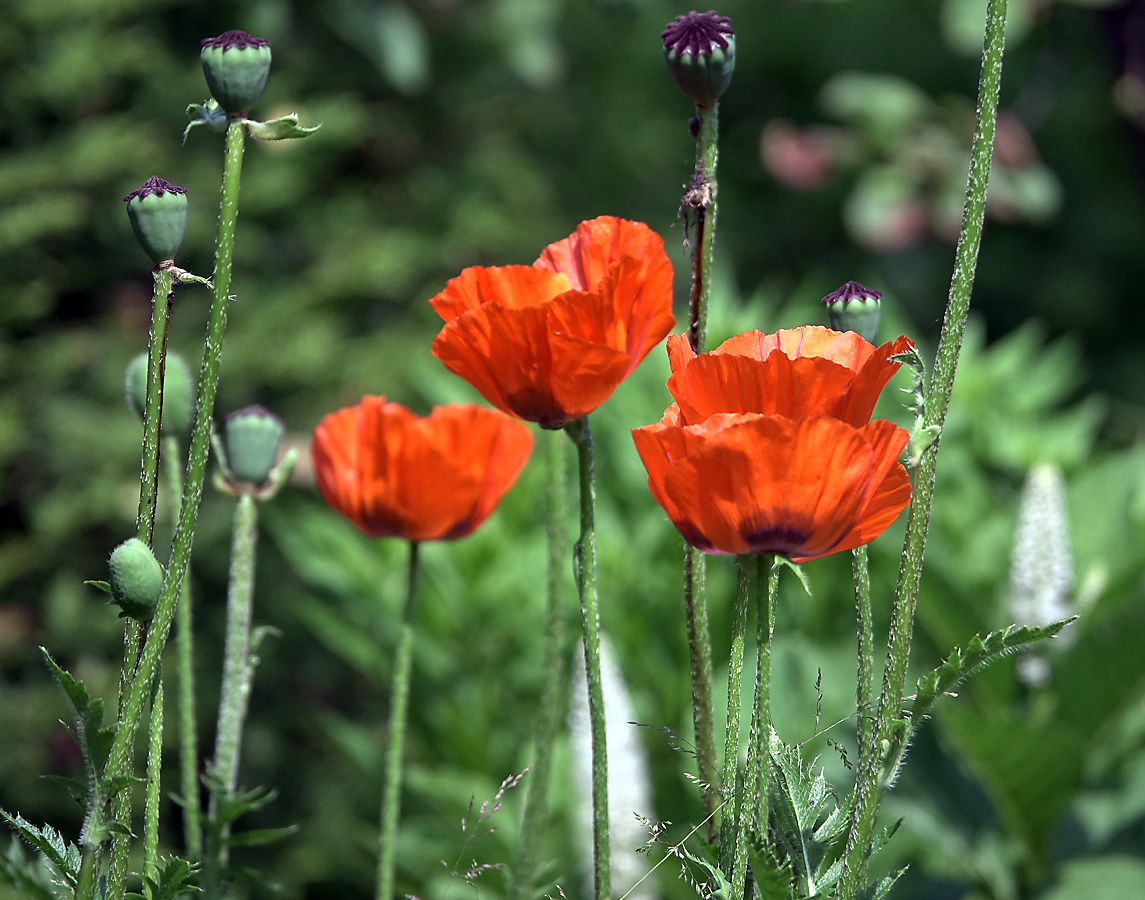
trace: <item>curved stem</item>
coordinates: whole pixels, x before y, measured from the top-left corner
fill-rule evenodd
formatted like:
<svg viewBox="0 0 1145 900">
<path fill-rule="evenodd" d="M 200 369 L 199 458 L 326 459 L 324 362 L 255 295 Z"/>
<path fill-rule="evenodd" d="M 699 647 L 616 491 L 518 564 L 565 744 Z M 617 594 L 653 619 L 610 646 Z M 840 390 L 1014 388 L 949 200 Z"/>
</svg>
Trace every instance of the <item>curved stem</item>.
<svg viewBox="0 0 1145 900">
<path fill-rule="evenodd" d="M 965 204 L 953 275 L 924 416 L 924 425 L 942 427 L 945 420 L 966 324 L 982 232 L 997 113 L 1003 55 L 1007 0 L 989 0 L 978 99 L 978 107 Z M 917 597 L 933 495 L 939 437 L 923 454 L 915 479 L 891 621 L 887 655 L 876 721 L 875 744 L 892 739 L 901 712 Z M 856 898 L 866 879 L 866 861 L 881 793 L 882 762 L 873 755 L 858 773 L 853 821 L 838 895 L 844 900 Z"/>
<path fill-rule="evenodd" d="M 143 872 L 147 877 L 156 878 L 158 870 L 158 840 L 164 716 L 164 692 L 161 665 L 158 665 L 153 679 L 154 685 L 149 726 L 149 741 L 145 798 L 144 833 L 144 865 Z"/>
<path fill-rule="evenodd" d="M 408 588 L 394 669 L 385 782 L 381 816 L 381 826 L 376 900 L 392 900 L 393 892 L 402 774 L 402 754 L 406 724 L 412 663 L 413 629 L 417 603 L 418 543 L 410 541 Z"/>
<path fill-rule="evenodd" d="M 732 624 L 732 634 L 729 662 L 727 707 L 722 778 L 723 799 L 731 813 L 723 815 L 719 838 L 719 866 L 728 878 L 732 877 L 737 835 L 740 827 L 741 793 L 738 780 L 742 674 L 744 658 L 749 600 L 751 595 L 752 573 L 745 560 L 737 556 L 737 589 Z"/>
<path fill-rule="evenodd" d="M 210 441 L 211 419 L 216 394 L 229 295 L 231 269 L 244 136 L 243 125 L 237 121 L 231 123 L 227 131 L 213 296 L 198 388 L 198 395 L 181 508 L 166 578 L 133 681 L 124 704 L 105 770 L 105 785 L 113 777 L 131 771 L 131 751 L 150 680 L 164 647 L 188 565 L 204 482 Z M 107 882 L 107 900 L 123 900 L 125 871 L 111 869 Z M 90 900 L 90 891 L 78 893 L 76 900 Z"/>
<path fill-rule="evenodd" d="M 564 427 L 578 452 L 580 499 L 580 537 L 576 546 L 576 577 L 581 603 L 592 751 L 593 843 L 594 858 L 594 900 L 608 900 L 610 893 L 610 854 L 607 747 L 600 657 L 595 530 L 595 497 L 593 443 L 589 421 L 586 417 L 569 423 Z"/>
<path fill-rule="evenodd" d="M 514 900 L 531 897 L 537 850 L 547 817 L 547 804 L 553 746 L 560 720 L 561 700 L 564 694 L 564 568 L 567 559 L 566 506 L 566 483 L 562 436 L 559 431 L 545 432 L 547 468 L 546 517 L 549 547 L 547 581 L 546 629 L 542 665 L 544 684 L 537 726 L 535 757 L 523 815 L 521 836 L 511 895 Z"/>
<path fill-rule="evenodd" d="M 240 497 L 235 509 L 227 602 L 225 654 L 212 774 L 216 782 L 210 801 L 209 819 L 211 823 L 203 877 L 205 895 L 210 899 L 222 897 L 223 876 L 229 857 L 227 840 L 230 833 L 230 823 L 218 823 L 219 812 L 237 788 L 243 726 L 248 708 L 253 676 L 250 641 L 253 606 L 254 571 L 257 540 L 257 507 L 253 496 L 246 494 Z"/>
<path fill-rule="evenodd" d="M 191 580 L 188 573 L 184 579 L 177 609 L 176 647 L 179 690 L 179 726 L 181 781 L 186 855 L 192 861 L 198 860 L 202 853 L 201 813 L 199 795 L 193 647 Z M 163 440 L 163 452 L 172 506 L 172 519 L 177 521 L 181 512 L 182 473 L 177 440 L 169 436 Z"/>
</svg>

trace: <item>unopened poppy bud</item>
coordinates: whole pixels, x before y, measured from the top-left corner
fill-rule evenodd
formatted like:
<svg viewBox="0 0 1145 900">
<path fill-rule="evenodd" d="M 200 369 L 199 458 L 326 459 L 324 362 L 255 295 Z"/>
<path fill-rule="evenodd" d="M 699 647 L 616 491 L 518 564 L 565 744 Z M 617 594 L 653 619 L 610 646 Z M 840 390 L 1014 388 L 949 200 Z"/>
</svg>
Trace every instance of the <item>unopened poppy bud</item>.
<svg viewBox="0 0 1145 900">
<path fill-rule="evenodd" d="M 166 355 L 161 425 L 165 433 L 186 432 L 190 426 L 194 395 L 194 386 L 188 366 L 179 354 L 169 351 Z M 143 419 L 145 413 L 148 354 L 144 351 L 131 360 L 127 369 L 126 380 L 126 395 L 128 406 Z"/>
<path fill-rule="evenodd" d="M 270 41 L 253 36 L 241 30 L 232 30 L 215 37 L 202 40 L 201 61 L 205 78 L 212 95 L 227 113 L 246 114 L 262 94 L 268 79 L 271 63 Z"/>
<path fill-rule="evenodd" d="M 706 13 L 691 12 L 685 16 L 678 16 L 674 22 L 668 24 L 662 33 L 666 61 L 670 72 L 683 92 L 699 106 L 712 106 L 730 85 L 735 65 L 735 40 L 729 17 L 719 16 L 714 10 Z"/>
<path fill-rule="evenodd" d="M 879 326 L 881 292 L 867 288 L 855 281 L 849 281 L 835 291 L 825 296 L 822 300 L 827 306 L 830 327 L 836 331 L 850 331 L 858 334 L 870 343 L 875 345 Z"/>
<path fill-rule="evenodd" d="M 147 545 L 137 538 L 131 538 L 118 546 L 112 553 L 109 560 L 110 586 L 113 602 L 120 606 L 123 615 L 139 621 L 148 621 L 154 616 L 164 579 L 164 571 Z"/>
<path fill-rule="evenodd" d="M 137 189 L 131 192 L 123 198 L 127 205 L 127 211 L 134 232 L 141 245 L 155 263 L 173 260 L 183 241 L 187 218 L 187 192 L 184 187 L 176 186 L 156 176 L 151 176 Z"/>
<path fill-rule="evenodd" d="M 259 485 L 265 482 L 274 466 L 285 430 L 282 420 L 262 406 L 254 405 L 232 413 L 227 417 L 225 425 L 225 447 L 227 459 L 227 467 L 235 480 L 241 483 Z"/>
</svg>

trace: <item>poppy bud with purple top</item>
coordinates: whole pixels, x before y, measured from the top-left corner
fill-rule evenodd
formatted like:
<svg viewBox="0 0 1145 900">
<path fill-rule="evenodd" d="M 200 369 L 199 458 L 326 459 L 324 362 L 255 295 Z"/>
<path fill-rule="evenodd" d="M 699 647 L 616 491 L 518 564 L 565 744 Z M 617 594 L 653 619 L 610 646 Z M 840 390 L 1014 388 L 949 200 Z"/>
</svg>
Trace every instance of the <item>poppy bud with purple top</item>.
<svg viewBox="0 0 1145 900">
<path fill-rule="evenodd" d="M 875 344 L 879 327 L 881 292 L 866 287 L 855 281 L 849 281 L 835 291 L 822 298 L 822 302 L 826 304 L 830 327 L 836 331 L 850 331 L 858 334 L 870 343 Z"/>
<path fill-rule="evenodd" d="M 253 36 L 241 30 L 232 30 L 215 37 L 202 40 L 201 61 L 205 78 L 212 95 L 227 113 L 245 115 L 262 94 L 268 79 L 271 63 L 270 41 Z"/>
<path fill-rule="evenodd" d="M 266 481 L 276 462 L 280 445 L 285 432 L 284 424 L 280 418 L 260 405 L 253 405 L 232 413 L 226 418 L 224 434 L 227 467 L 233 480 L 244 484 L 261 485 Z"/>
<path fill-rule="evenodd" d="M 156 264 L 174 259 L 183 241 L 187 218 L 187 192 L 184 187 L 176 186 L 156 176 L 151 176 L 137 189 L 131 192 L 123 198 L 127 205 L 127 212 L 134 232 L 141 245 Z"/>
<path fill-rule="evenodd" d="M 729 17 L 719 16 L 714 10 L 701 14 L 693 10 L 686 16 L 678 16 L 674 22 L 668 24 L 662 33 L 665 56 L 669 70 L 683 92 L 699 106 L 712 106 L 727 88 L 733 75 L 735 63 L 735 40 Z"/>
</svg>

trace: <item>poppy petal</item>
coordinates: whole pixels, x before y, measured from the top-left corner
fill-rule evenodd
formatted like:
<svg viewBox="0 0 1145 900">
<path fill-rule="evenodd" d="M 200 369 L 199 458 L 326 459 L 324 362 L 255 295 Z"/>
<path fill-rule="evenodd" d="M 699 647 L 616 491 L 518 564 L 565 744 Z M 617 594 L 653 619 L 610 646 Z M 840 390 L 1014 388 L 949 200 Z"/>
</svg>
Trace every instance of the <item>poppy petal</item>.
<svg viewBox="0 0 1145 900">
<path fill-rule="evenodd" d="M 595 292 L 601 282 L 620 259 L 627 256 L 642 262 L 644 277 L 650 281 L 658 284 L 666 281 L 670 297 L 672 275 L 671 264 L 663 248 L 663 239 L 643 223 L 625 220 L 609 216 L 604 216 L 582 222 L 572 235 L 545 248 L 534 265 L 539 268 L 565 274 L 574 290 Z"/>
<path fill-rule="evenodd" d="M 517 265 L 498 267 L 469 267 L 448 282 L 444 290 L 429 300 L 430 304 L 446 323 L 484 304 L 493 303 L 513 309 L 540 304 L 569 289 L 570 285 L 566 276 L 534 267 Z"/>
</svg>

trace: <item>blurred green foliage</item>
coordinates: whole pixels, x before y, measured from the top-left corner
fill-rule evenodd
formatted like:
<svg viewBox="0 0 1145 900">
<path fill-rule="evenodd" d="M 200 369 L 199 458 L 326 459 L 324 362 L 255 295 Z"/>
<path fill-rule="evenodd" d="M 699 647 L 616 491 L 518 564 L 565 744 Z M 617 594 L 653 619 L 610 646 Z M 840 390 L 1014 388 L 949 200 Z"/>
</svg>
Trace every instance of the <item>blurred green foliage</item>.
<svg viewBox="0 0 1145 900">
<path fill-rule="evenodd" d="M 578 221 L 604 212 L 648 221 L 670 247 L 682 300 L 687 264 L 674 221 L 681 185 L 691 175 L 690 109 L 664 70 L 657 35 L 670 17 L 686 11 L 659 0 L 7 0 L 0 15 L 0 805 L 74 836 L 80 809 L 39 773 L 76 774 L 79 751 L 58 722 L 66 707 L 44 667 L 37 644 L 108 699 L 115 690 L 121 624 L 82 580 L 104 577 L 106 554 L 132 531 L 138 488 L 139 422 L 123 403 L 123 377 L 129 359 L 144 348 L 150 301 L 149 260 L 135 244 L 119 199 L 151 174 L 188 187 L 191 216 L 180 264 L 210 274 L 221 142 L 205 128 L 181 143 L 185 106 L 205 99 L 197 41 L 236 26 L 273 39 L 275 63 L 266 95 L 252 113 L 267 118 L 297 111 L 302 125 L 323 124 L 307 141 L 248 145 L 219 414 L 259 401 L 282 415 L 297 440 L 337 405 L 381 392 L 423 411 L 434 403 L 473 399 L 427 352 L 438 323 L 424 301 L 465 265 L 528 262 Z M 1136 76 L 1131 49 L 1145 39 L 1145 3 L 1015 4 L 1002 101 L 1045 177 L 1060 186 L 1058 212 L 991 219 L 984 244 L 969 338 L 939 463 L 939 486 L 919 607 L 915 663 L 922 672 L 976 632 L 1004 626 L 1017 493 L 1027 468 L 1051 460 L 1067 473 L 1077 596 L 1089 605 L 1069 644 L 1048 653 L 1054 673 L 1048 688 L 1031 691 L 1006 662 L 972 681 L 922 730 L 886 819 L 907 817 L 881 865 L 912 864 L 893 897 L 1061 899 L 1136 895 L 1145 874 L 1145 456 L 1132 446 L 1145 397 L 1140 304 L 1145 196 L 1141 190 L 1141 133 L 1113 88 Z M 877 218 L 887 195 L 863 187 L 903 182 L 946 210 L 956 193 L 976 71 L 972 0 L 733 1 L 719 8 L 737 26 L 737 76 L 721 105 L 719 279 L 711 335 L 821 321 L 816 299 L 851 277 L 888 293 L 884 333 L 934 338 L 953 256 L 942 227 L 885 252 L 853 242 L 851 221 Z M 239 853 L 288 897 L 369 897 L 373 870 L 388 683 L 404 570 L 401 546 L 366 541 L 307 490 L 289 492 L 267 508 L 259 561 L 256 618 L 281 632 L 263 644 L 245 744 L 244 785 L 281 790 L 277 802 L 250 817 L 252 828 L 300 823 L 299 835 L 269 848 Z M 544 567 L 539 460 L 479 533 L 461 542 L 425 548 L 398 886 L 428 900 L 466 891 L 459 825 L 471 797 L 488 800 L 529 758 L 539 689 Z M 626 429 L 658 419 L 668 364 L 658 349 L 597 415 L 603 623 L 616 648 L 641 721 L 688 733 L 691 712 L 680 600 L 679 539 L 649 495 Z M 853 621 L 848 559 L 828 559 L 809 567 L 813 596 L 784 583 L 774 663 L 775 724 L 791 743 L 816 731 L 816 671 L 824 673 L 820 728 L 853 713 Z M 208 496 L 195 546 L 201 746 L 205 756 L 214 733 L 232 499 Z M 778 119 L 812 129 L 824 116 L 850 129 L 853 151 L 817 182 L 797 189 L 771 175 L 760 156 L 766 126 Z M 641 730 L 651 767 L 655 809 L 676 839 L 700 816 L 690 761 L 660 731 Z M 555 825 L 545 841 L 549 887 L 558 882 L 571 898 L 579 892 L 566 750 L 554 776 Z M 510 792 L 489 836 L 463 846 L 479 862 L 513 862 L 523 787 Z M 195 364 L 206 314 L 205 291 L 180 288 L 170 343 Z M 733 576 L 728 560 L 712 559 L 709 586 L 717 657 L 726 644 Z M 895 530 L 873 552 L 876 611 L 885 630 L 898 553 Z M 850 776 L 821 737 L 806 746 L 838 785 Z M 664 897 L 688 897 L 673 862 L 657 881 Z M 163 842 L 179 848 L 179 815 L 165 810 Z M 504 871 L 478 879 L 480 896 L 504 891 Z M 907 421 L 893 390 L 879 413 Z M 168 727 L 169 785 L 176 784 L 173 722 Z M 853 724 L 829 733 L 853 748 Z"/>
</svg>

